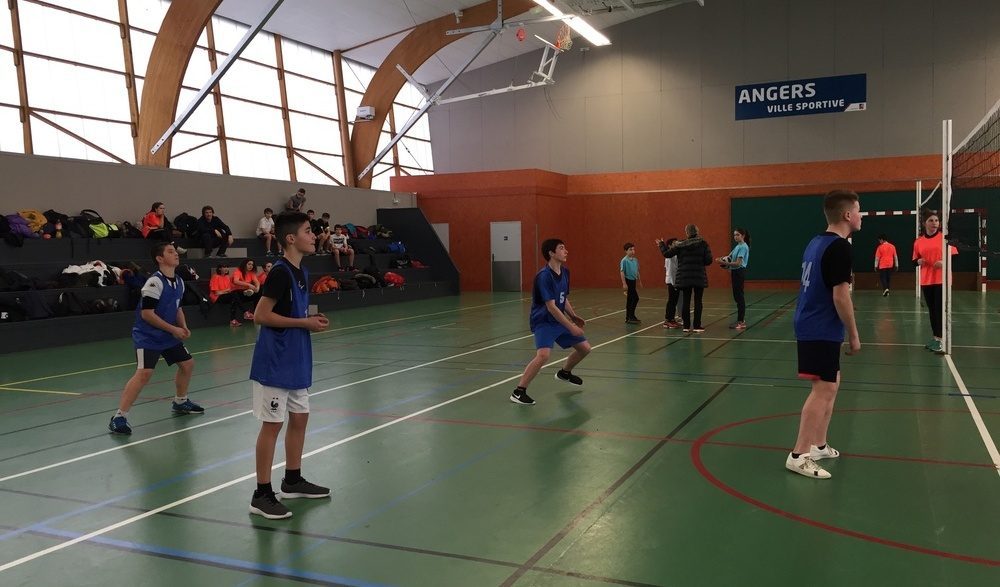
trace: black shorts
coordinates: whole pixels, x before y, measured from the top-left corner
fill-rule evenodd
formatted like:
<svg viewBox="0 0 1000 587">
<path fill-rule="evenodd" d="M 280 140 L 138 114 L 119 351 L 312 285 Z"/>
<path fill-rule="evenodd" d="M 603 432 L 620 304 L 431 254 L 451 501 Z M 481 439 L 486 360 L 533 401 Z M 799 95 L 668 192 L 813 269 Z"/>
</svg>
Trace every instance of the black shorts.
<svg viewBox="0 0 1000 587">
<path fill-rule="evenodd" d="M 797 341 L 798 365 L 798 377 L 812 381 L 819 380 L 835 383 L 840 369 L 840 355 L 842 343 L 830 341 Z"/>
<path fill-rule="evenodd" d="M 162 356 L 168 366 L 191 359 L 192 357 L 182 342 L 175 346 L 164 350 L 140 349 L 136 348 L 137 369 L 155 369 L 158 359 Z"/>
</svg>

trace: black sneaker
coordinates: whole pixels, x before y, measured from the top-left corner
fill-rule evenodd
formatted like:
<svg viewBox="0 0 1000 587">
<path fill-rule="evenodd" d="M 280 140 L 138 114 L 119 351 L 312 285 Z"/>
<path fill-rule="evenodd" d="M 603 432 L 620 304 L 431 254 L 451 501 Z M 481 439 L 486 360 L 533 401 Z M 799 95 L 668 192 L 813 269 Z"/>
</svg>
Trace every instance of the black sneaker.
<svg viewBox="0 0 1000 587">
<path fill-rule="evenodd" d="M 293 513 L 281 503 L 273 492 L 269 492 L 259 496 L 255 491 L 250 504 L 249 512 L 270 519 L 283 519 L 292 517 Z"/>
<path fill-rule="evenodd" d="M 282 479 L 281 488 L 281 492 L 282 498 L 288 499 L 297 498 L 306 498 L 313 499 L 330 497 L 330 489 L 325 487 L 319 486 L 307 481 L 302 477 L 297 483 L 289 483 L 284 479 Z"/>
<path fill-rule="evenodd" d="M 577 386 L 583 386 L 583 380 L 578 376 L 574 375 L 570 372 L 561 369 L 556 372 L 555 377 L 557 380 L 565 382 Z"/>
<path fill-rule="evenodd" d="M 113 416 L 110 421 L 108 427 L 110 432 L 114 434 L 129 435 L 133 432 L 124 416 Z"/>
<path fill-rule="evenodd" d="M 526 390 L 519 389 L 515 389 L 510 396 L 510 401 L 514 403 L 526 405 L 534 405 L 535 401 L 526 393 Z"/>
</svg>

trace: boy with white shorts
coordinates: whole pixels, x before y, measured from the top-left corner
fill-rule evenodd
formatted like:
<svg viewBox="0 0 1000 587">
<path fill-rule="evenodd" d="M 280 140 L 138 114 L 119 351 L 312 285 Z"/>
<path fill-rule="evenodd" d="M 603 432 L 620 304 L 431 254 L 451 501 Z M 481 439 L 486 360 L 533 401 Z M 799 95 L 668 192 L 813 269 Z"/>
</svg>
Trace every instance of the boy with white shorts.
<svg viewBox="0 0 1000 587">
<path fill-rule="evenodd" d="M 324 498 L 330 496 L 330 489 L 306 481 L 301 474 L 301 465 L 309 408 L 308 390 L 312 382 L 312 354 L 310 332 L 318 332 L 328 328 L 329 320 L 321 314 L 308 315 L 308 275 L 301 265 L 303 256 L 315 252 L 316 237 L 312 232 L 308 216 L 300 212 L 287 212 L 277 216 L 275 233 L 284 250 L 283 258 L 275 262 L 261 291 L 261 296 L 254 313 L 254 322 L 261 326 L 254 352 L 250 376 L 253 389 L 253 413 L 262 422 L 256 445 L 256 463 L 257 485 L 250 504 L 250 513 L 273 519 L 289 518 L 293 514 L 278 499 L 271 485 L 271 471 L 277 439 L 287 415 L 288 427 L 285 436 L 286 470 L 280 488 L 282 498 Z"/>
</svg>

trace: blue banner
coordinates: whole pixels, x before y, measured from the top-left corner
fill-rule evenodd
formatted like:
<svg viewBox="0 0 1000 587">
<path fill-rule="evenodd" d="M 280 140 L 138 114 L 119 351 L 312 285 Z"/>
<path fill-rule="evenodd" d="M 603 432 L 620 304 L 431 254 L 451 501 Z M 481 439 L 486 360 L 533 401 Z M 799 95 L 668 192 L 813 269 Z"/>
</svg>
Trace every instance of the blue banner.
<svg viewBox="0 0 1000 587">
<path fill-rule="evenodd" d="M 736 102 L 735 113 L 736 120 L 741 120 L 852 111 L 862 111 L 866 109 L 866 73 L 840 76 L 773 82 L 739 86 L 734 89 Z"/>
</svg>

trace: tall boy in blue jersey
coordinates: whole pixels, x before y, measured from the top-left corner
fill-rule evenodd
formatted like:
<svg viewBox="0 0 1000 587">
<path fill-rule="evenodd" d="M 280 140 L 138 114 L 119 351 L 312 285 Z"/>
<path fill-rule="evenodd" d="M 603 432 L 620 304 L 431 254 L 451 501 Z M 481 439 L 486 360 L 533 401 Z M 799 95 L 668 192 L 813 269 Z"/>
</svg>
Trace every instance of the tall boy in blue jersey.
<svg viewBox="0 0 1000 587">
<path fill-rule="evenodd" d="M 153 247 L 151 255 L 159 268 L 146 282 L 141 290 L 141 300 L 136 309 L 136 317 L 132 332 L 136 352 L 137 370 L 127 383 L 121 397 L 118 410 L 109 423 L 108 428 L 114 434 L 130 435 L 132 430 L 127 420 L 128 412 L 141 391 L 151 378 L 158 360 L 162 356 L 168 365 L 178 364 L 178 369 L 175 380 L 176 391 L 172 407 L 173 412 L 180 414 L 203 413 L 204 409 L 187 398 L 187 393 L 193 370 L 194 361 L 182 342 L 191 336 L 180 304 L 184 294 L 184 282 L 174 273 L 179 264 L 179 254 L 173 244 L 160 242 Z"/>
<path fill-rule="evenodd" d="M 583 380 L 570 371 L 590 352 L 591 347 L 584 336 L 583 328 L 585 321 L 576 314 L 569 300 L 569 271 L 564 265 L 569 254 L 563 241 L 555 238 L 543 241 L 541 251 L 548 264 L 536 274 L 533 285 L 530 327 L 535 339 L 536 355 L 526 367 L 518 385 L 510 396 L 510 401 L 520 404 L 531 405 L 536 402 L 526 393 L 527 387 L 547 361 L 553 345 L 557 343 L 563 348 L 573 348 L 564 365 L 555 375 L 556 379 L 576 386 L 582 386 Z"/>
<path fill-rule="evenodd" d="M 256 445 L 256 464 L 257 486 L 251 499 L 250 512 L 271 519 L 289 518 L 293 514 L 277 498 L 271 484 L 271 471 L 277 439 L 287 415 L 288 427 L 285 436 L 285 474 L 281 484 L 282 498 L 324 498 L 330 496 L 330 489 L 306 481 L 301 474 L 301 465 L 309 408 L 308 388 L 312 385 L 312 354 L 310 333 L 325 330 L 330 323 L 323 314 L 308 315 L 308 274 L 301 266 L 303 255 L 315 253 L 316 236 L 312 232 L 308 216 L 300 212 L 287 212 L 277 216 L 274 232 L 284 251 L 283 258 L 275 262 L 261 291 L 261 296 L 254 313 L 254 322 L 261 326 L 254 350 L 250 378 L 252 382 L 254 415 L 262 422 Z"/>
<path fill-rule="evenodd" d="M 854 191 L 835 190 L 825 194 L 824 211 L 828 224 L 826 232 L 813 238 L 803 254 L 801 285 L 794 320 L 797 343 L 799 377 L 812 380 L 812 389 L 802 409 L 798 436 L 794 449 L 786 459 L 785 468 L 804 476 L 826 480 L 832 475 L 816 463 L 820 460 L 840 457 L 839 452 L 827 444 L 827 432 L 840 382 L 840 350 L 847 333 L 848 355 L 857 354 L 861 348 L 850 292 L 852 257 L 851 244 L 846 240 L 851 234 L 860 230 L 862 221 L 858 196 Z"/>
</svg>

